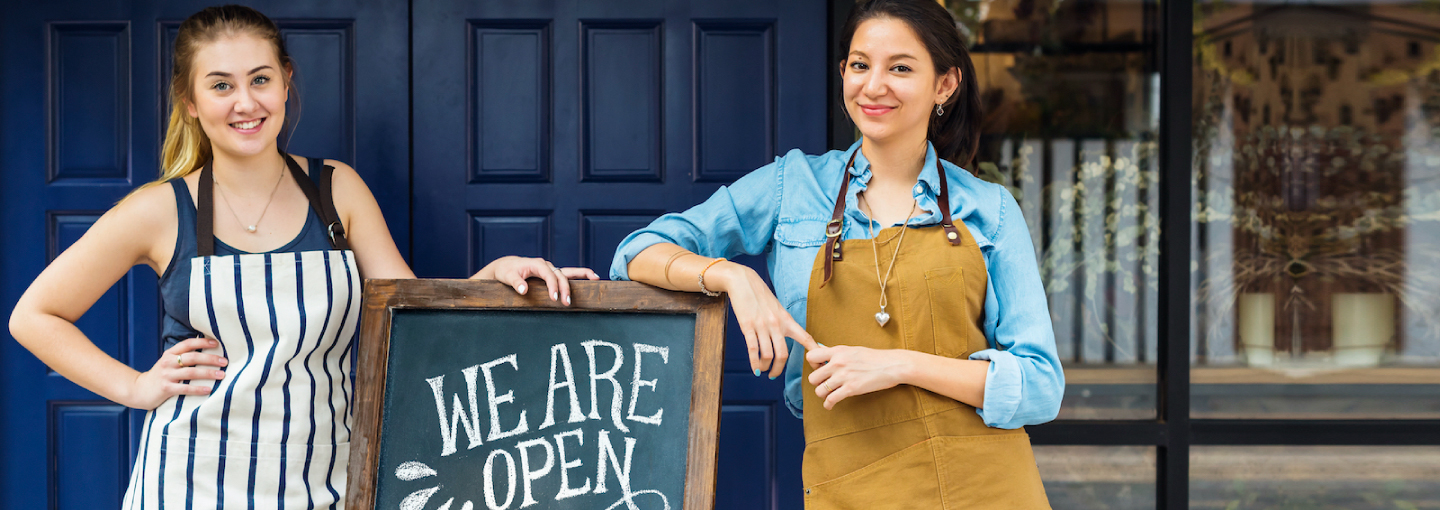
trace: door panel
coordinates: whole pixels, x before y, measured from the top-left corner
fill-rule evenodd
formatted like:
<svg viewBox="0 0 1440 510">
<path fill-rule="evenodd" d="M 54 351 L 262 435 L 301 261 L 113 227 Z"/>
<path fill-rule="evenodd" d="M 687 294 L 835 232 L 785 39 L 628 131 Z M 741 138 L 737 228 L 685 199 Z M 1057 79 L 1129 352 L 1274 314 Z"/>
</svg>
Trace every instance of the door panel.
<svg viewBox="0 0 1440 510">
<path fill-rule="evenodd" d="M 585 265 L 605 276 L 619 240 L 665 212 L 683 210 L 708 198 L 718 187 L 774 160 L 776 154 L 795 147 L 815 154 L 825 149 L 826 4 L 819 1 L 645 1 L 459 2 L 416 0 L 414 5 L 415 143 L 415 269 L 420 276 L 461 277 L 506 254 L 544 255 L 559 265 Z M 742 339 L 732 320 L 728 331 L 717 508 L 800 508 L 799 457 L 803 448 L 800 421 L 791 417 L 781 401 L 781 382 L 751 375 Z M 762 256 L 740 258 L 764 273 Z"/>
<path fill-rule="evenodd" d="M 278 21 L 296 63 L 300 101 L 287 105 L 298 127 L 283 140 L 291 152 L 343 160 L 356 168 L 375 194 L 398 246 L 422 276 L 464 276 L 503 255 L 545 256 L 562 265 L 589 265 L 604 275 L 619 239 L 664 212 L 683 210 L 791 147 L 815 153 L 825 150 L 826 5 L 822 0 L 701 2 L 697 0 L 488 2 L 378 0 L 317 5 L 261 0 L 252 4 Z M 169 55 L 181 19 L 208 4 L 61 0 L 8 7 L 0 23 L 0 245 L 0 301 L 8 310 L 43 267 L 131 189 L 155 177 L 166 123 Z M 113 508 L 125 488 L 143 413 L 120 408 L 52 373 L 9 338 L 0 349 L 0 508 Z M 800 425 L 780 403 L 780 383 L 750 375 L 733 319 L 729 330 L 721 438 L 720 507 L 799 508 Z M 78 323 L 103 351 L 141 369 L 152 365 L 160 350 L 157 278 L 147 267 L 128 272 Z M 763 257 L 741 257 L 741 262 L 760 268 Z"/>
<path fill-rule="evenodd" d="M 157 177 L 160 148 L 169 113 L 166 99 L 172 43 L 181 20 L 212 2 L 105 2 L 71 0 L 8 5 L 0 21 L 0 166 L 0 248 L 0 302 L 8 311 L 46 264 L 81 236 L 98 217 L 133 188 Z M 301 122 L 288 143 L 291 152 L 337 159 L 352 164 L 373 190 L 403 254 L 409 252 L 408 80 L 405 73 L 408 3 L 394 0 L 369 1 L 359 5 L 312 6 L 269 0 L 248 3 L 278 21 L 298 69 L 296 76 L 301 101 L 290 101 L 287 111 Z M 126 486 L 144 413 L 110 403 L 49 370 L 8 336 L 0 345 L 0 449 L 6 458 L 0 466 L 0 508 L 117 508 Z M 76 324 L 101 350 L 142 371 L 152 365 L 160 352 L 157 277 L 149 268 L 137 267 L 115 284 Z"/>
</svg>

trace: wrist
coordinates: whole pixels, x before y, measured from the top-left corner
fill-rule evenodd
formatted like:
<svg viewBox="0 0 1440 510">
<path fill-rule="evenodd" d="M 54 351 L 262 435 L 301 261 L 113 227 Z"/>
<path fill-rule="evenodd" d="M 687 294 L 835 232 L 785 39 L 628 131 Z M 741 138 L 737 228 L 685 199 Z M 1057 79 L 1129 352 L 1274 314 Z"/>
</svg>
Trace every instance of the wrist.
<svg viewBox="0 0 1440 510">
<path fill-rule="evenodd" d="M 716 264 L 704 272 L 704 281 L 707 289 L 717 292 L 728 293 L 737 287 L 737 283 L 742 281 L 747 277 L 746 273 L 752 270 L 748 267 L 728 260 Z"/>
<path fill-rule="evenodd" d="M 893 351 L 898 355 L 898 367 L 894 372 L 897 384 L 903 384 L 915 386 L 919 386 L 918 376 L 922 371 L 920 365 L 925 361 L 923 357 L 919 352 L 906 349 L 897 349 Z"/>
<path fill-rule="evenodd" d="M 135 401 L 135 396 L 138 392 L 137 389 L 140 383 L 140 379 L 144 374 L 144 372 L 134 371 L 133 377 L 121 378 L 124 382 L 113 389 L 115 402 L 129 408 L 139 408 Z"/>
</svg>

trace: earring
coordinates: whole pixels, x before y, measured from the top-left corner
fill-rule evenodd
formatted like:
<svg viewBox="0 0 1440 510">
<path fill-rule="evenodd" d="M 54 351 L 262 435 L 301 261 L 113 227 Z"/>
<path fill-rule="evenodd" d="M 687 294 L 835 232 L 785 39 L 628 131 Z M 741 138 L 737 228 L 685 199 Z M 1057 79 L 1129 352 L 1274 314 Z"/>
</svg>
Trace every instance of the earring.
<svg viewBox="0 0 1440 510">
<path fill-rule="evenodd" d="M 939 116 L 943 116 L 944 110 L 943 111 L 943 106 L 941 104 L 937 104 L 936 107 L 936 115 Z"/>
</svg>

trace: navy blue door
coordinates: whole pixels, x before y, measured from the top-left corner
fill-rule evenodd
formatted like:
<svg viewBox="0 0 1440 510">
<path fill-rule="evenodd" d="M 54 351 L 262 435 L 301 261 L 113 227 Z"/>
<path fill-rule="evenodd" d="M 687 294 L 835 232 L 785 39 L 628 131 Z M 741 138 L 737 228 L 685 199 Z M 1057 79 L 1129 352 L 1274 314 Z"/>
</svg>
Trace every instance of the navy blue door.
<svg viewBox="0 0 1440 510">
<path fill-rule="evenodd" d="M 826 3 L 822 0 L 559 0 L 543 2 L 463 2 L 415 0 L 413 13 L 414 119 L 414 267 L 421 276 L 460 277 L 507 253 L 547 257 L 561 265 L 587 265 L 605 275 L 619 240 L 663 212 L 682 210 L 703 200 L 718 188 L 794 147 L 814 152 L 825 150 L 826 88 Z M 800 422 L 789 415 L 780 399 L 780 382 L 756 378 L 749 371 L 742 340 L 732 322 L 726 360 L 717 509 L 801 508 L 799 461 L 803 445 Z M 746 260 L 764 272 L 761 258 Z"/>
<path fill-rule="evenodd" d="M 362 174 L 379 201 L 397 243 L 421 276 L 462 276 L 503 254 L 543 255 L 565 265 L 586 264 L 604 273 L 619 238 L 663 212 L 683 209 L 787 149 L 825 150 L 826 3 L 822 0 L 468 2 L 443 0 L 383 0 L 315 5 L 277 0 L 247 1 L 279 22 L 295 60 L 304 113 L 289 146 L 292 152 L 347 160 Z M 126 192 L 156 176 L 166 114 L 163 87 L 170 47 L 180 20 L 212 1 L 106 3 L 98 0 L 53 0 L 5 7 L 0 23 L 0 274 L 0 305 L 8 312 L 36 274 Z M 116 508 L 124 490 L 143 413 L 123 409 L 53 374 L 6 335 L 0 357 L 0 508 Z M 799 508 L 800 425 L 779 402 L 780 383 L 751 376 L 732 324 L 725 385 L 717 508 Z M 101 348 L 138 369 L 148 368 L 159 354 L 156 276 L 144 267 L 131 272 L 95 304 L 79 325 Z"/>
<path fill-rule="evenodd" d="M 137 185 L 156 178 L 167 105 L 163 97 L 171 45 L 181 19 L 214 1 L 155 2 L 117 2 L 86 0 L 8 2 L 0 16 L 0 232 L 0 308 L 9 313 L 21 293 L 53 257 L 77 239 L 108 208 Z M 350 161 L 372 187 L 403 252 L 409 247 L 409 123 L 407 66 L 408 4 L 405 0 L 377 0 L 355 5 L 331 2 L 315 6 L 277 0 L 246 2 L 278 20 L 296 63 L 304 113 L 289 146 L 293 152 Z M 142 412 L 128 410 L 88 392 L 51 372 L 7 335 L 0 350 L 0 509 L 117 509 L 127 484 Z M 142 266 L 130 272 L 91 308 L 78 325 L 101 349 L 143 371 L 153 364 L 160 350 L 156 276 Z"/>
</svg>

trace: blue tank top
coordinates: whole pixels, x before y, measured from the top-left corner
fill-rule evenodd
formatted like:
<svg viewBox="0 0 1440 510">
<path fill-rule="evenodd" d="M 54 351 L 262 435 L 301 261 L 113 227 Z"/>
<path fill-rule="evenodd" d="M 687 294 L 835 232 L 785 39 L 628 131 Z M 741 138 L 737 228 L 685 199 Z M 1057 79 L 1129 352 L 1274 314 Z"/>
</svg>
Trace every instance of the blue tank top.
<svg viewBox="0 0 1440 510">
<path fill-rule="evenodd" d="M 159 279 L 159 287 L 164 309 L 162 329 L 163 348 L 168 348 L 185 339 L 203 336 L 194 329 L 188 321 L 189 310 L 191 262 L 197 255 L 196 225 L 197 217 L 196 205 L 183 179 L 175 179 L 170 181 L 176 197 L 178 223 L 177 240 L 170 264 Z M 276 253 L 331 250 L 331 246 L 324 225 L 312 206 L 307 208 L 307 218 L 299 234 L 284 246 L 265 253 Z M 215 256 L 249 254 L 225 243 L 216 237 L 215 242 Z M 328 182 L 315 182 L 317 187 L 329 186 Z"/>
</svg>

